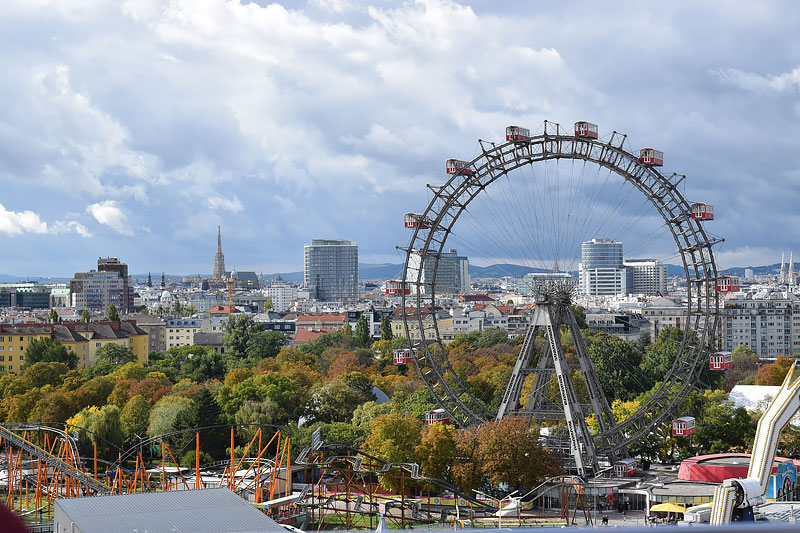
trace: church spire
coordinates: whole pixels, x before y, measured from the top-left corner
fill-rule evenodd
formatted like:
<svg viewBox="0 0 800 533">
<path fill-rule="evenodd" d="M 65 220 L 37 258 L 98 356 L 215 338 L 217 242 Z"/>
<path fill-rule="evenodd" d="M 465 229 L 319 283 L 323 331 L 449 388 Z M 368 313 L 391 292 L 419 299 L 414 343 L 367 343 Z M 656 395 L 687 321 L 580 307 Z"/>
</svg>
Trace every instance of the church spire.
<svg viewBox="0 0 800 533">
<path fill-rule="evenodd" d="M 782 251 L 781 262 L 780 272 L 779 277 L 779 284 L 781 284 L 786 283 L 786 273 L 785 256 L 785 252 Z"/>
<path fill-rule="evenodd" d="M 788 274 L 788 281 L 789 285 L 794 286 L 795 282 L 795 272 L 793 258 L 793 253 L 791 250 L 790 253 L 789 265 Z"/>
<path fill-rule="evenodd" d="M 225 278 L 225 268 L 224 257 L 221 246 L 221 228 L 222 227 L 218 226 L 218 236 L 217 249 L 214 260 L 213 279 L 221 279 Z"/>
</svg>

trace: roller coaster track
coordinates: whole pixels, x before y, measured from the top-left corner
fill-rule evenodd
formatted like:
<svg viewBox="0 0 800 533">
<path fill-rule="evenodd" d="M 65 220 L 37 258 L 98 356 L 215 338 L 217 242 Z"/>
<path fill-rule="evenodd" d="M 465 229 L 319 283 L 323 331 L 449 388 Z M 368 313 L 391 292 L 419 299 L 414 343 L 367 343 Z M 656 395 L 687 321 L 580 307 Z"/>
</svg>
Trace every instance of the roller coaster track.
<svg viewBox="0 0 800 533">
<path fill-rule="evenodd" d="M 35 457 L 51 467 L 90 489 L 98 494 L 104 495 L 113 492 L 110 486 L 96 480 L 92 477 L 50 453 L 4 426 L 0 424 L 0 437 L 13 447 L 23 450 Z"/>
<path fill-rule="evenodd" d="M 353 455 L 339 455 L 328 457 L 320 462 L 311 462 L 308 458 L 311 451 L 311 447 L 303 449 L 296 460 L 297 464 L 325 467 L 333 467 L 333 463 L 339 461 L 346 461 L 352 463 L 352 469 L 357 472 L 376 474 L 386 473 L 395 468 L 402 468 L 409 471 L 412 479 L 427 483 L 448 491 L 461 498 L 478 508 L 493 509 L 492 506 L 462 492 L 446 481 L 436 478 L 427 478 L 419 474 L 419 465 L 415 463 L 391 463 L 366 453 L 358 449 L 347 446 L 332 445 L 323 445 L 320 449 L 342 453 L 348 453 Z M 364 457 L 381 465 L 379 470 L 362 468 Z"/>
</svg>

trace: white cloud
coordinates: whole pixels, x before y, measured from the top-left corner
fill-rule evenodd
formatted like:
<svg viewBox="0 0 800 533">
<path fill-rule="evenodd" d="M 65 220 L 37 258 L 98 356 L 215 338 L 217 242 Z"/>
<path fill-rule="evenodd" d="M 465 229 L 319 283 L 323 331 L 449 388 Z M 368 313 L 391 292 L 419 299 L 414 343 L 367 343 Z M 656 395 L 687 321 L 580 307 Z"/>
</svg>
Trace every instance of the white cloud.
<svg viewBox="0 0 800 533">
<path fill-rule="evenodd" d="M 207 204 L 209 208 L 217 210 L 226 210 L 235 213 L 239 213 L 243 208 L 241 201 L 234 195 L 231 197 L 225 197 L 221 195 L 215 195 L 207 198 Z"/>
<path fill-rule="evenodd" d="M 718 69 L 712 70 L 712 73 L 719 77 L 724 83 L 738 87 L 747 91 L 759 93 L 796 91 L 800 90 L 800 66 L 789 71 L 776 75 L 770 75 L 766 76 L 733 68 Z"/>
<path fill-rule="evenodd" d="M 92 236 L 92 233 L 82 224 L 76 221 L 56 221 L 51 226 L 51 232 L 56 235 L 73 232 L 82 237 L 87 238 Z"/>
<path fill-rule="evenodd" d="M 75 233 L 83 237 L 88 237 L 92 235 L 87 228 L 82 224 L 76 221 L 59 221 L 49 224 L 41 219 L 40 215 L 32 211 L 28 210 L 17 212 L 8 210 L 0 203 L 0 232 L 10 236 L 15 235 L 20 235 L 24 233 L 59 235 L 69 233 Z"/>
<path fill-rule="evenodd" d="M 126 214 L 117 205 L 115 201 L 111 200 L 107 200 L 102 202 L 93 204 L 87 207 L 87 212 L 91 214 L 98 223 L 108 226 L 116 232 L 122 235 L 132 236 L 133 232 L 128 224 L 128 219 Z"/>
<path fill-rule="evenodd" d="M 47 223 L 41 220 L 39 215 L 29 210 L 17 212 L 13 211 L 9 211 L 0 203 L 0 232 L 10 235 L 19 235 L 23 233 L 30 233 L 43 234 L 48 232 Z"/>
</svg>

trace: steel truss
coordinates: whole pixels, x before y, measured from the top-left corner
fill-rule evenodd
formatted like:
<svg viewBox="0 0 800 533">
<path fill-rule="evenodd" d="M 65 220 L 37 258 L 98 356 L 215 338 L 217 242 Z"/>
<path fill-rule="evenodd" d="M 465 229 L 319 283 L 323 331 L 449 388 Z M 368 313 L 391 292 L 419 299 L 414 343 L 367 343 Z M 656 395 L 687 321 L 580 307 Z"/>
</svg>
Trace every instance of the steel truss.
<svg viewBox="0 0 800 533">
<path fill-rule="evenodd" d="M 715 334 L 719 326 L 719 296 L 716 290 L 717 271 L 712 247 L 722 241 L 708 235 L 698 220 L 692 219 L 690 205 L 677 188 L 686 176 L 676 174 L 664 175 L 656 168 L 642 164 L 637 156 L 623 148 L 626 136 L 615 132 L 605 141 L 566 134 L 558 125 L 545 121 L 544 133 L 522 141 L 510 141 L 499 144 L 479 140 L 482 152 L 441 186 L 428 186 L 434 194 L 425 211 L 418 216 L 427 221 L 425 227 L 417 226 L 407 246 L 402 248 L 406 253 L 402 283 L 412 291 L 410 295 L 402 295 L 402 308 L 430 308 L 430 321 L 424 312 L 404 313 L 404 326 L 409 345 L 419 348 L 415 364 L 421 378 L 440 406 L 448 412 L 454 422 L 461 426 L 477 424 L 498 417 L 473 395 L 464 380 L 456 374 L 444 349 L 435 311 L 435 280 L 439 259 L 446 250 L 445 244 L 460 216 L 481 191 L 511 171 L 524 166 L 553 159 L 579 160 L 596 164 L 615 173 L 639 190 L 662 217 L 674 240 L 686 276 L 688 313 L 679 355 L 655 393 L 635 414 L 619 424 L 611 419 L 603 406 L 591 405 L 600 423 L 600 432 L 592 438 L 597 455 L 611 458 L 624 453 L 625 447 L 650 433 L 654 427 L 671 417 L 697 381 L 708 351 L 715 348 Z M 421 341 L 412 340 L 412 323 L 417 325 Z M 433 280 L 422 281 L 424 271 L 432 274 Z M 428 261 L 433 261 L 433 269 L 422 268 Z"/>
</svg>

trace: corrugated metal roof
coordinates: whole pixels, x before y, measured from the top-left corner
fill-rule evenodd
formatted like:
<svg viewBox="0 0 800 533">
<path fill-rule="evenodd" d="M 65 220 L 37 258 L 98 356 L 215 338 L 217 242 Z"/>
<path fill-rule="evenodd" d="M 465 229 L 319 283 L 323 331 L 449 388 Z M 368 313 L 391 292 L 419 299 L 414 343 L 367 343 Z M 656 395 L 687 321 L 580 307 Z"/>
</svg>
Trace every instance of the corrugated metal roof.
<svg viewBox="0 0 800 533">
<path fill-rule="evenodd" d="M 234 532 L 239 533 L 263 532 L 286 533 L 280 525 L 226 488 L 210 489 L 76 498 L 56 500 L 56 504 L 83 533 L 109 533 L 134 531 L 192 533 Z"/>
</svg>

